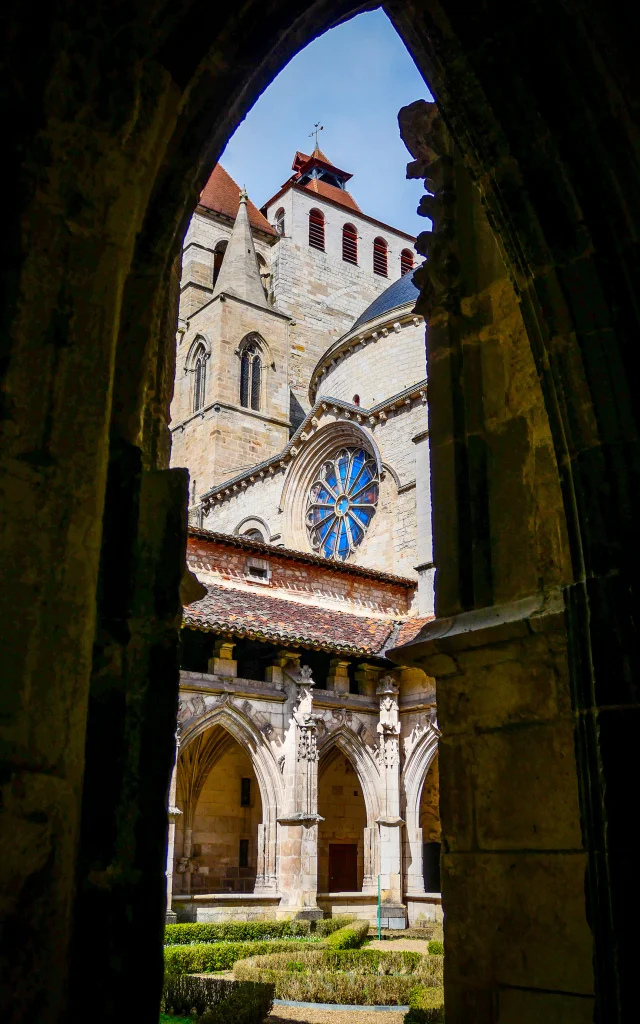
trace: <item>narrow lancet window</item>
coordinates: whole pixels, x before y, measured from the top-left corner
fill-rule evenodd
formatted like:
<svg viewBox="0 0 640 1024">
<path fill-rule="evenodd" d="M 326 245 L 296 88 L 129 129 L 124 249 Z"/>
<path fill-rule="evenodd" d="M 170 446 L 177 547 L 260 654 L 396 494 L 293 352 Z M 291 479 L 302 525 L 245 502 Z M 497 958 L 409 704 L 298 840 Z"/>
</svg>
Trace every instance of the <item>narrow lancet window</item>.
<svg viewBox="0 0 640 1024">
<path fill-rule="evenodd" d="M 275 229 L 278 235 L 284 236 L 285 232 L 285 211 L 282 207 L 277 210 L 275 217 Z"/>
<path fill-rule="evenodd" d="M 200 348 L 197 354 L 195 362 L 194 375 L 193 411 L 196 412 L 204 406 L 205 402 L 206 378 L 206 362 L 204 349 Z"/>
<path fill-rule="evenodd" d="M 262 363 L 258 347 L 254 341 L 245 346 L 241 359 L 240 388 L 240 402 L 242 406 L 257 411 L 261 409 Z"/>
</svg>

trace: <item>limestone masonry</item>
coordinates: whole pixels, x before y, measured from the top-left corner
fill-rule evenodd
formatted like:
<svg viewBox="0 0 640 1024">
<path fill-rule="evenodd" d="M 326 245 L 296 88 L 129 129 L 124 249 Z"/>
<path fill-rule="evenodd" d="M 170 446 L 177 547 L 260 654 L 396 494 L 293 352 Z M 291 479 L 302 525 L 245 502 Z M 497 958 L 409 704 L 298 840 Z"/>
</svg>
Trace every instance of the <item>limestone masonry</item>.
<svg viewBox="0 0 640 1024">
<path fill-rule="evenodd" d="M 380 880 L 384 924 L 393 927 L 440 918 L 436 700 L 433 680 L 419 669 L 396 667 L 386 652 L 411 640 L 433 616 L 425 323 L 415 311 L 413 238 L 364 214 L 345 186 L 350 177 L 317 149 L 311 156 L 296 152 L 292 177 L 259 211 L 219 165 L 210 177 L 185 238 L 172 427 L 172 463 L 191 472 L 189 566 L 201 589 L 184 612 L 179 743 L 170 810 L 169 891 L 170 919 L 204 920 L 350 913 L 374 921 Z"/>
</svg>

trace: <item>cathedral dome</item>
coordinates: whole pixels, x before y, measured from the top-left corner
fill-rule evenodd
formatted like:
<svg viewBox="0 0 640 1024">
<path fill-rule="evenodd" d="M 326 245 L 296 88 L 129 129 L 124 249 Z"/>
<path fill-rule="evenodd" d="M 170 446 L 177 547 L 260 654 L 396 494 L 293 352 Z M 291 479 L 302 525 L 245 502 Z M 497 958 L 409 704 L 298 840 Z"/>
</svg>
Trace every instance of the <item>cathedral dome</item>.
<svg viewBox="0 0 640 1024">
<path fill-rule="evenodd" d="M 391 311 L 408 304 L 414 305 L 419 295 L 419 289 L 414 285 L 412 273 L 407 273 L 391 284 L 388 288 L 375 298 L 355 322 L 352 329 L 353 331 Z"/>
<path fill-rule="evenodd" d="M 413 311 L 420 292 L 412 281 L 413 273 L 407 273 L 392 283 L 368 305 L 347 333 L 332 344 L 317 363 L 310 382 L 310 399 L 312 403 L 321 398 L 334 398 L 367 408 L 371 408 L 425 379 L 426 373 L 425 326 L 423 318 Z"/>
</svg>

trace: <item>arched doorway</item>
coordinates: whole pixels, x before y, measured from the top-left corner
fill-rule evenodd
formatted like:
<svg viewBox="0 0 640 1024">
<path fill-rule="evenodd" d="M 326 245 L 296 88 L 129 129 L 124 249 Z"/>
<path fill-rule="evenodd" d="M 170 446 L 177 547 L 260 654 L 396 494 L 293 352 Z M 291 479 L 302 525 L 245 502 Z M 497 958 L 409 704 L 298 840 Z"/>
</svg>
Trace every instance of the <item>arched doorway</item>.
<svg viewBox="0 0 640 1024">
<path fill-rule="evenodd" d="M 254 891 L 258 867 L 258 831 L 263 819 L 262 804 L 258 782 L 249 753 L 221 725 L 215 725 L 196 737 L 179 756 L 177 777 L 177 802 L 182 814 L 177 822 L 176 829 L 174 886 L 176 894 L 217 893 L 246 893 Z"/>
<path fill-rule="evenodd" d="M 365 866 L 365 852 L 364 833 L 367 823 L 367 813 L 363 793 L 356 770 L 348 756 L 338 746 L 333 746 L 320 761 L 318 775 L 318 811 L 324 820 L 318 825 L 318 893 L 358 892 L 362 890 Z"/>
</svg>

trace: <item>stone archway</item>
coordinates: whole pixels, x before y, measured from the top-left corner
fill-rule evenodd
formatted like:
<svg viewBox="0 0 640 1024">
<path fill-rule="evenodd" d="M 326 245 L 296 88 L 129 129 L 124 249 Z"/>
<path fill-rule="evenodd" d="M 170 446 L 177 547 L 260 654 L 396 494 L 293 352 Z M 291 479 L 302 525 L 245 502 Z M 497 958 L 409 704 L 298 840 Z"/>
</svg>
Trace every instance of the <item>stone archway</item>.
<svg viewBox="0 0 640 1024">
<path fill-rule="evenodd" d="M 404 805 L 405 823 L 405 875 L 404 882 L 407 895 L 424 892 L 423 855 L 423 840 L 420 825 L 420 803 L 425 780 L 430 767 L 438 752 L 438 734 L 430 724 L 415 743 L 405 763 L 401 778 L 401 791 Z"/>
<path fill-rule="evenodd" d="M 144 1016 L 160 981 L 156 950 L 141 964 L 142 949 L 160 939 L 165 791 L 170 771 L 177 677 L 176 647 L 186 479 L 162 473 L 167 464 L 166 401 L 172 374 L 173 299 L 179 238 L 206 174 L 241 116 L 286 60 L 316 34 L 361 8 L 339 3 L 250 5 L 207 20 L 197 2 L 168 13 L 134 5 L 105 14 L 98 33 L 86 8 L 70 3 L 61 22 L 54 6 L 36 26 L 15 7 L 8 79 L 15 130 L 7 133 L 8 288 L 7 373 L 6 616 L 12 651 L 5 677 L 13 748 L 7 752 L 8 773 L 21 780 L 7 812 L 33 840 L 9 878 L 10 908 L 24 930 L 26 950 L 7 989 L 30 991 L 50 1021 L 58 1017 L 64 990 L 66 936 L 76 921 L 72 1000 L 110 1019 L 120 993 L 136 992 L 129 1013 Z M 509 271 L 516 280 L 555 448 L 550 457 L 559 469 L 571 547 L 571 578 L 563 588 L 569 628 L 571 681 L 560 694 L 575 727 L 556 741 L 576 769 L 581 811 L 559 838 L 570 849 L 575 879 L 587 872 L 587 904 L 595 937 L 598 1014 L 609 1022 L 630 1014 L 635 996 L 635 904 L 639 890 L 625 792 L 637 746 L 633 606 L 637 599 L 637 403 L 631 362 L 638 332 L 636 261 L 638 160 L 633 112 L 636 99 L 633 18 L 617 4 L 464 5 L 395 1 L 387 7 L 430 83 L 491 215 Z M 471 416 L 469 433 L 448 412 L 462 407 L 447 385 L 437 419 L 451 447 L 469 457 L 470 475 L 435 472 L 434 502 L 453 524 L 438 523 L 439 557 L 463 568 L 462 594 L 440 592 L 439 615 L 472 613 L 500 601 L 483 558 L 489 526 L 483 497 L 484 424 Z M 568 1009 L 585 1001 L 584 975 L 544 977 L 516 965 L 500 990 L 506 1016 L 543 1015 L 549 997 Z M 511 521 L 526 524 L 536 480 L 509 460 L 519 436 L 514 424 L 484 463 L 512 474 Z M 491 417 L 504 414 L 503 358 L 467 381 Z M 478 955 L 469 1006 L 488 1019 L 498 995 L 491 964 Z M 520 962 L 533 963 L 563 929 L 550 927 L 544 934 L 520 933 Z M 432 395 L 447 365 L 461 368 L 461 352 L 441 353 L 430 368 Z M 509 621 L 533 637 L 546 602 Z M 451 758 L 470 789 L 470 760 L 462 742 Z M 439 703 L 446 693 L 452 635 L 440 659 Z M 541 886 L 550 884 L 559 860 L 541 850 Z M 449 819 L 452 839 L 467 839 L 463 814 Z M 573 886 L 572 936 L 585 897 Z M 90 967 L 96 958 L 114 967 L 98 980 Z M 114 87 L 113 56 L 116 39 L 122 67 Z M 464 1019 L 465 1003 L 446 1009 L 452 1020 Z M 488 712 L 474 703 L 469 720 L 483 722 Z M 42 296 L 36 317 L 31 304 L 35 280 Z M 488 816 L 510 818 L 511 808 L 500 804 Z M 117 764 L 116 778 L 105 779 L 104 764 Z M 544 52 L 547 75 L 530 59 Z M 141 754 L 149 750 L 157 762 L 149 769 Z M 585 964 L 584 937 L 575 959 Z M 43 368 L 34 387 L 34 360 Z M 481 923 L 483 907 L 468 912 Z M 465 316 L 481 308 L 469 300 Z"/>
<path fill-rule="evenodd" d="M 343 727 L 329 734 L 318 746 L 319 772 L 322 768 L 322 761 L 330 755 L 332 750 L 336 749 L 342 752 L 354 768 L 362 793 L 366 814 L 366 824 L 363 830 L 362 891 L 368 893 L 375 892 L 379 857 L 379 845 L 377 820 L 380 815 L 380 775 L 378 767 L 368 748 L 347 728 Z"/>
<path fill-rule="evenodd" d="M 228 701 L 220 707 L 215 707 L 186 722 L 181 738 L 180 751 L 184 752 L 194 740 L 218 724 L 227 731 L 248 754 L 259 786 L 262 811 L 262 822 L 258 825 L 257 864 L 255 892 L 277 893 L 277 818 L 283 799 L 283 780 L 268 742 L 246 715 Z"/>
</svg>

